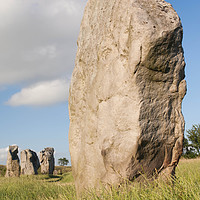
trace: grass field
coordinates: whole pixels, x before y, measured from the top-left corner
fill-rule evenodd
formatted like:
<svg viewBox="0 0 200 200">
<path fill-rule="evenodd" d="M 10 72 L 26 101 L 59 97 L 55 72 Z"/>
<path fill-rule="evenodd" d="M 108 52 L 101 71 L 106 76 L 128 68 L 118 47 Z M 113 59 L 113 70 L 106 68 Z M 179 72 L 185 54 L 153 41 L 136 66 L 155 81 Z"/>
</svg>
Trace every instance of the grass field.
<svg viewBox="0 0 200 200">
<path fill-rule="evenodd" d="M 92 191 L 88 191 L 82 199 L 97 200 L 133 200 L 137 199 L 148 200 L 165 200 L 169 199 L 178 200 L 200 200 L 200 159 L 195 159 L 193 160 L 181 160 L 177 168 L 176 172 L 177 178 L 173 184 L 167 184 L 164 182 L 157 180 L 153 182 L 149 182 L 147 181 L 143 184 L 136 183 L 129 185 L 125 185 L 119 188 L 106 189 L 102 189 L 98 194 Z M 0 200 L 34 200 L 32 199 L 39 200 L 51 199 L 62 200 L 67 199 L 72 200 L 76 200 L 76 194 L 72 175 L 68 168 L 67 172 L 61 175 L 55 176 L 40 175 L 34 176 L 23 176 L 19 178 L 8 178 L 0 177 Z"/>
</svg>

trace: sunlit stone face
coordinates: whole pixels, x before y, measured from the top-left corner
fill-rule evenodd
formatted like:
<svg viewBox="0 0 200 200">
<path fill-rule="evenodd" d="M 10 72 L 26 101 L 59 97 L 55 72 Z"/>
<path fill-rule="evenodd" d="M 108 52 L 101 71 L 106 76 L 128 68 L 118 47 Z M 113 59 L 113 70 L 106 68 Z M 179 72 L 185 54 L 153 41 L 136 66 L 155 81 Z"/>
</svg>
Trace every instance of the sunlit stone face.
<svg viewBox="0 0 200 200">
<path fill-rule="evenodd" d="M 99 183 L 112 184 L 119 184 L 125 179 L 133 180 L 142 178 L 141 172 L 145 174 L 151 178 L 156 170 L 161 177 L 173 175 L 182 151 L 182 147 L 184 127 L 184 121 L 181 111 L 181 104 L 186 91 L 186 86 L 184 70 L 185 66 L 182 45 L 182 26 L 179 18 L 171 5 L 162 0 L 149 0 L 131 1 L 127 0 L 117 1 L 112 0 L 106 1 L 89 0 L 87 4 L 82 22 L 79 36 L 76 63 L 72 76 L 69 99 L 70 124 L 69 139 L 73 173 L 78 194 L 88 187 L 99 187 Z"/>
</svg>

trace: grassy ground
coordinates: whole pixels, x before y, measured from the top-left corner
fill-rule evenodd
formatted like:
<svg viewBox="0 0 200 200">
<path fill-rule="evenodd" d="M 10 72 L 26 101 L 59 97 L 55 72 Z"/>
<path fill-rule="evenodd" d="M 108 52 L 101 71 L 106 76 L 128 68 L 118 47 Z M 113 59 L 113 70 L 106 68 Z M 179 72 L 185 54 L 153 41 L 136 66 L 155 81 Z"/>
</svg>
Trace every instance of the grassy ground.
<svg viewBox="0 0 200 200">
<path fill-rule="evenodd" d="M 8 178 L 0 177 L 0 199 L 3 200 L 38 200 L 55 199 L 59 200 L 66 199 L 76 199 L 76 195 L 75 190 L 73 183 L 73 178 L 70 171 L 67 173 L 62 175 L 54 176 L 45 175 L 29 176 L 22 176 L 19 178 Z"/>
<path fill-rule="evenodd" d="M 82 199 L 97 200 L 136 200 L 169 200 L 167 199 L 174 200 L 200 200 L 200 159 L 196 159 L 194 160 L 181 160 L 178 167 L 176 172 L 177 178 L 174 184 L 167 183 L 160 181 L 148 182 L 148 181 L 144 184 L 135 183 L 130 185 L 125 185 L 119 188 L 106 189 L 102 189 L 102 191 L 97 194 L 92 191 L 88 191 L 86 195 Z M 73 182 L 73 178 L 70 171 L 68 171 L 62 175 L 54 176 L 39 175 L 37 176 L 23 176 L 19 178 L 8 178 L 0 177 L 0 200 L 7 200 L 26 200 L 24 199 L 31 200 L 35 199 L 38 200 L 53 199 L 60 200 L 65 199 L 74 200 L 76 199 L 75 188 Z"/>
<path fill-rule="evenodd" d="M 5 176 L 6 170 L 6 166 L 2 165 L 0 165 L 0 176 Z"/>
</svg>

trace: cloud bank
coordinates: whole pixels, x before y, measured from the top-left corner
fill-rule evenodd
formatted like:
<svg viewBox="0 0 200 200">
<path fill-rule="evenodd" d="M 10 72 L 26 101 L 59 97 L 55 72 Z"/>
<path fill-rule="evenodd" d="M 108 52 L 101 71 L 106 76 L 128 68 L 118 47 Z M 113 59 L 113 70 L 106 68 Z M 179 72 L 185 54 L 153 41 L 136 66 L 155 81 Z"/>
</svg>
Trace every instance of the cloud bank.
<svg viewBox="0 0 200 200">
<path fill-rule="evenodd" d="M 6 164 L 8 149 L 8 147 L 4 148 L 0 148 L 0 164 L 6 165 L 4 164 Z"/>
<path fill-rule="evenodd" d="M 61 79 L 62 76 L 70 77 L 73 70 L 76 51 L 76 43 L 79 31 L 83 10 L 87 0 L 61 0 L 57 1 L 53 0 L 5 0 L 0 0 L 0 82 L 0 87 L 12 85 L 23 85 L 24 88 L 18 93 L 13 95 L 8 102 L 9 105 L 44 105 L 44 94 L 40 97 L 33 97 L 34 94 L 42 94 L 36 91 L 41 90 L 39 86 L 32 86 L 36 88 L 28 87 L 28 86 L 34 84 L 40 84 L 45 81 L 52 82 L 50 81 Z M 48 100 L 47 104 L 53 103 L 53 100 Z M 23 101 L 20 100 L 23 96 L 27 99 Z M 50 92 L 46 91 L 46 95 L 48 96 Z M 32 95 L 28 98 L 27 94 Z M 49 88 L 46 84 L 44 87 Z M 57 98 L 54 103 L 58 102 Z M 40 98 L 41 103 L 38 102 Z"/>
<path fill-rule="evenodd" d="M 38 83 L 22 89 L 21 91 L 13 95 L 6 103 L 7 105 L 14 106 L 20 106 L 24 105 L 35 106 L 46 106 L 50 105 L 67 101 L 68 95 L 67 91 L 68 91 L 69 86 L 69 82 L 68 82 L 64 80 L 52 80 L 54 81 L 49 81 Z"/>
</svg>

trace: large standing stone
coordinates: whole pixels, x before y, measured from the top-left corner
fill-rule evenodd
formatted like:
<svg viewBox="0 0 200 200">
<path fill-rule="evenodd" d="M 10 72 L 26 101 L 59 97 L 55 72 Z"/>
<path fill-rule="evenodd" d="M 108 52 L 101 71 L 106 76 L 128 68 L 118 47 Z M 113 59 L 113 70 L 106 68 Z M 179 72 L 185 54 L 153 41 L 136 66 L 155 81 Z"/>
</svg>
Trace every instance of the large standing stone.
<svg viewBox="0 0 200 200">
<path fill-rule="evenodd" d="M 29 149 L 21 151 L 21 174 L 26 175 L 34 175 L 39 173 L 37 171 L 40 166 L 40 164 L 37 154 L 33 151 Z"/>
<path fill-rule="evenodd" d="M 5 176 L 8 177 L 19 177 L 20 173 L 20 168 L 19 159 L 17 153 L 18 155 L 18 146 L 9 146 L 8 154 L 7 159 L 6 172 Z"/>
<path fill-rule="evenodd" d="M 186 91 L 186 86 L 184 70 L 185 65 L 182 46 L 182 40 L 183 30 L 179 17 L 170 4 L 162 0 L 88 0 L 81 26 L 78 42 L 78 48 L 75 67 L 72 77 L 69 98 L 70 123 L 69 136 L 70 149 L 73 173 L 77 190 L 79 192 L 88 187 L 98 187 L 99 182 L 118 184 L 125 179 L 141 179 L 141 173 L 145 173 L 147 177 L 151 177 L 156 171 L 161 177 L 173 174 L 182 152 L 184 125 L 184 120 L 181 110 L 181 104 Z"/>
<path fill-rule="evenodd" d="M 54 169 L 55 165 L 54 156 L 54 148 L 47 147 L 49 148 L 46 148 L 40 152 L 40 157 L 41 169 L 41 173 L 44 174 L 53 174 Z"/>
</svg>

